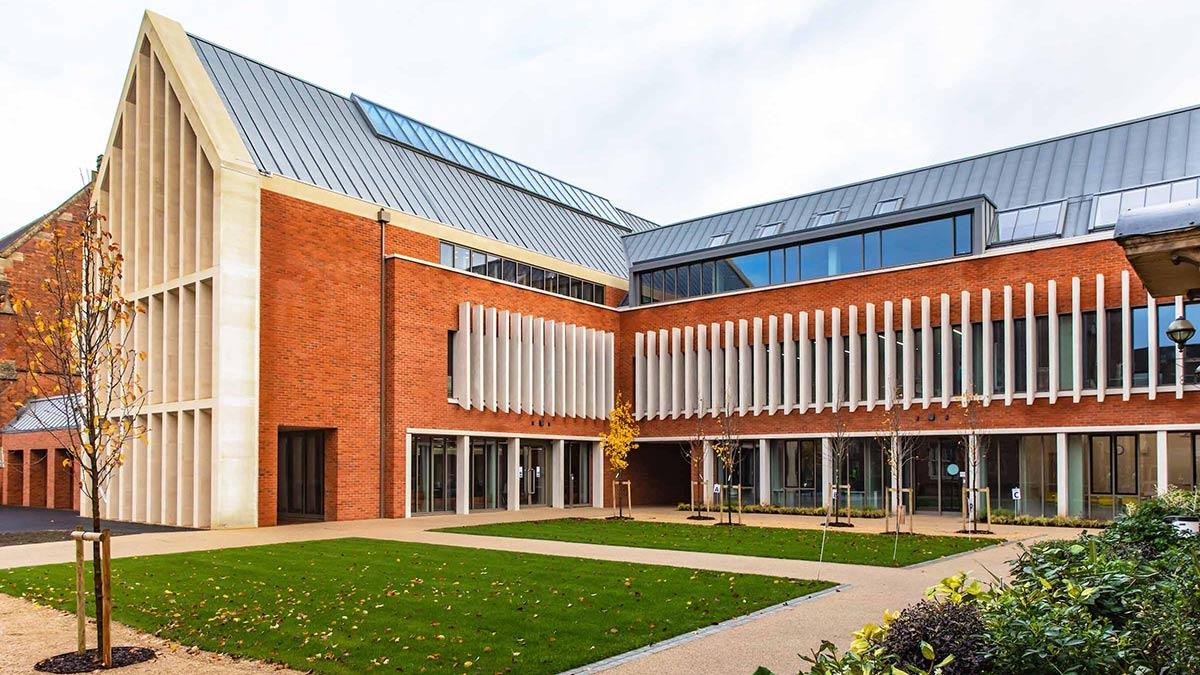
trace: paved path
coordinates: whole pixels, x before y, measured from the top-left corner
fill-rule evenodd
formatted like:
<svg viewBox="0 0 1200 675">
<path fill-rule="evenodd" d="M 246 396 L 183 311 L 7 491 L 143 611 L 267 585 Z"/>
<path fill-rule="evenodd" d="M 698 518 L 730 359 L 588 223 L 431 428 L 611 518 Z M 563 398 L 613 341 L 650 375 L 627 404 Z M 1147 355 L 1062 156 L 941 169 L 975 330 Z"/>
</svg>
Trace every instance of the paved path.
<svg viewBox="0 0 1200 675">
<path fill-rule="evenodd" d="M 705 553 L 440 533 L 428 530 L 449 526 L 569 516 L 600 517 L 610 514 L 601 509 L 578 509 L 567 512 L 532 509 L 523 511 L 422 517 L 405 520 L 372 520 L 306 524 L 256 529 L 135 534 L 123 537 L 112 553 L 119 557 L 346 537 L 361 537 L 676 566 L 712 570 L 828 580 L 845 585 L 840 591 L 618 666 L 612 672 L 631 673 L 695 672 L 700 663 L 704 672 L 749 672 L 762 664 L 781 674 L 796 672 L 801 665 L 798 653 L 807 653 L 827 638 L 845 647 L 852 632 L 868 621 L 877 621 L 884 609 L 898 609 L 920 599 L 925 588 L 963 569 L 983 579 L 1006 572 L 1006 563 L 1018 553 L 1017 541 L 949 558 L 900 569 Z M 68 541 L 2 548 L 0 568 L 72 560 L 73 550 Z M 1077 532 L 1065 529 L 996 527 L 1001 536 L 1026 542 L 1045 537 L 1073 537 Z M 819 527 L 819 518 L 756 515 L 745 517 L 746 524 Z M 917 521 L 919 532 L 948 532 L 960 526 L 956 519 L 927 517 Z M 643 509 L 637 514 L 640 519 L 686 522 L 686 514 L 669 509 Z M 881 532 L 882 520 L 861 520 L 855 531 Z"/>
</svg>

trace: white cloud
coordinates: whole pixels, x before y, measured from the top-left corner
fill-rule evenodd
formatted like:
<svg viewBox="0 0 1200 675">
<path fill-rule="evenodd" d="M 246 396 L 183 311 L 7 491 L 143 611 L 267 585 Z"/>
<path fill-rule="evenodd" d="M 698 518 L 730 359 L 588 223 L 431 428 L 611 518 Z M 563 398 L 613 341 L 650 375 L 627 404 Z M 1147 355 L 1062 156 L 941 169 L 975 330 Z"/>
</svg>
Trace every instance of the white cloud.
<svg viewBox="0 0 1200 675">
<path fill-rule="evenodd" d="M 1200 10 L 1196 2 L 1154 3 L 1060 2 L 1049 3 L 965 3 L 543 2 L 338 3 L 180 2 L 154 8 L 197 34 L 341 93 L 356 92 L 610 198 L 619 205 L 662 223 L 777 198 L 1200 102 L 1199 45 L 1192 35 Z M 142 7 L 131 2 L 48 3 L 0 2 L 0 138 L 0 232 L 18 226 L 47 210 L 77 187 L 106 140 Z"/>
</svg>

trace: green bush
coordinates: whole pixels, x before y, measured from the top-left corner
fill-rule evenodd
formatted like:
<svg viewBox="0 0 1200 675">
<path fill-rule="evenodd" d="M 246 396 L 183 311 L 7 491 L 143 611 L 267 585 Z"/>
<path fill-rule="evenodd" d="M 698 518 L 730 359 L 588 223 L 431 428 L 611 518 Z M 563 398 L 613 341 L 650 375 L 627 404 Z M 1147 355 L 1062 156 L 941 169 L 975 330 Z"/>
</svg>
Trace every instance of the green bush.
<svg viewBox="0 0 1200 675">
<path fill-rule="evenodd" d="M 793 507 L 753 504 L 747 504 L 740 510 L 744 513 L 814 516 L 825 516 L 827 510 L 823 507 Z M 882 509 L 864 508 L 850 508 L 849 513 L 850 517 L 874 519 L 883 518 L 885 514 Z M 714 512 L 719 510 L 727 511 L 732 510 L 727 505 L 721 510 L 715 505 L 698 505 L 694 507 L 686 503 L 681 503 L 677 505 L 677 511 L 691 511 Z M 843 517 L 847 516 L 846 508 L 838 508 L 838 515 Z"/>
<path fill-rule="evenodd" d="M 1009 509 L 996 509 L 992 511 L 990 523 L 995 524 L 1048 527 L 1059 527 L 1101 529 L 1108 527 L 1112 522 L 1107 520 L 1074 517 L 1062 517 L 1058 516 L 1046 517 L 1023 515 L 1016 515 Z"/>
<path fill-rule="evenodd" d="M 1098 534 L 1084 533 L 1072 540 L 1042 542 L 1025 549 L 1011 565 L 1009 580 L 986 587 L 959 574 L 928 590 L 929 599 L 898 614 L 886 614 L 881 625 L 869 624 L 856 634 L 850 651 L 841 653 L 829 642 L 805 659 L 813 673 L 865 675 L 869 673 L 976 672 L 1015 675 L 1019 673 L 1200 673 L 1200 537 L 1185 536 L 1163 519 L 1171 515 L 1188 515 L 1196 503 L 1190 493 L 1173 493 L 1139 503 Z M 974 611 L 984 626 L 973 643 L 973 624 L 966 616 Z M 945 633 L 959 636 L 943 641 Z"/>
</svg>

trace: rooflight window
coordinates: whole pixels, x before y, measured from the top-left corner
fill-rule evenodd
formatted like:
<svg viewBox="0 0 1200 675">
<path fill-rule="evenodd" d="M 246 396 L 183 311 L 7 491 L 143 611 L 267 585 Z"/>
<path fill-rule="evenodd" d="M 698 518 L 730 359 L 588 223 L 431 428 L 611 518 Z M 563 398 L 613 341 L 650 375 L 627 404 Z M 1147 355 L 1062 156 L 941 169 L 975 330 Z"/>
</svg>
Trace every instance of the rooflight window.
<svg viewBox="0 0 1200 675">
<path fill-rule="evenodd" d="M 774 223 L 759 225 L 754 228 L 753 238 L 760 238 L 773 236 L 779 233 L 782 223 L 778 222 Z"/>
<path fill-rule="evenodd" d="M 1055 203 L 998 213 L 989 242 L 994 244 L 1036 239 L 1061 235 L 1065 212 L 1063 201 Z"/>
<path fill-rule="evenodd" d="M 1133 209 L 1183 201 L 1197 198 L 1197 179 L 1186 180 L 1123 191 L 1097 196 L 1094 210 L 1095 216 L 1092 226 L 1093 230 L 1113 227 L 1121 214 Z"/>
<path fill-rule="evenodd" d="M 812 227 L 819 227 L 836 223 L 840 215 L 840 211 L 836 211 L 836 210 L 817 214 L 813 218 Z"/>
<path fill-rule="evenodd" d="M 874 215 L 879 215 L 894 212 L 900 210 L 903 201 L 903 197 L 896 197 L 894 198 L 882 200 L 877 203 L 874 210 Z"/>
<path fill-rule="evenodd" d="M 707 246 L 710 248 L 725 245 L 729 240 L 731 234 L 729 232 L 712 235 Z"/>
</svg>

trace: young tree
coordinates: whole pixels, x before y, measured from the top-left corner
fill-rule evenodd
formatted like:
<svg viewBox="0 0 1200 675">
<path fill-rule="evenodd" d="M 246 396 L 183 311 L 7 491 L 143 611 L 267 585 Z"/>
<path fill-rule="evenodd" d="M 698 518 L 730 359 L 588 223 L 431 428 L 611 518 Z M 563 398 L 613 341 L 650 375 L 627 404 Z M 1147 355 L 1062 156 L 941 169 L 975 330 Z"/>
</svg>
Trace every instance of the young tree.
<svg viewBox="0 0 1200 675">
<path fill-rule="evenodd" d="M 702 474 L 705 447 L 708 439 L 705 431 L 703 414 L 696 414 L 695 419 L 695 424 L 686 444 L 681 446 L 681 453 L 684 460 L 688 462 L 690 475 L 695 476 Z M 703 501 L 703 493 L 707 486 L 701 477 L 702 500 L 697 501 L 693 482 L 689 497 L 691 509 L 694 513 L 690 518 L 696 520 L 708 520 L 712 518 L 701 514 L 701 508 Z M 700 410 L 704 411 L 703 398 L 700 402 Z"/>
<path fill-rule="evenodd" d="M 895 500 L 894 507 L 898 516 L 903 502 L 899 490 L 903 485 L 902 477 L 911 464 L 916 448 L 916 437 L 904 433 L 903 423 L 904 411 L 900 402 L 900 393 L 898 389 L 890 407 L 885 407 L 882 427 L 877 438 L 891 473 L 894 490 L 892 499 Z M 899 517 L 896 518 L 896 526 L 897 544 L 900 531 Z"/>
<path fill-rule="evenodd" d="M 39 244 L 48 256 L 49 271 L 28 296 L 14 295 L 18 343 L 22 346 L 30 393 L 47 397 L 46 405 L 32 408 L 39 423 L 49 431 L 79 469 L 82 496 L 90 514 L 92 531 L 100 531 L 102 507 L 109 479 L 124 460 L 124 448 L 146 435 L 138 417 L 147 398 L 137 371 L 137 362 L 145 357 L 132 348 L 133 322 L 139 306 L 121 293 L 123 259 L 103 217 L 93 209 L 77 221 L 56 221 Z M 98 645 L 106 643 L 100 541 L 93 542 L 93 582 Z M 67 424 L 52 424 L 49 418 L 65 419 Z M 51 429 L 66 426 L 62 432 Z"/>
<path fill-rule="evenodd" d="M 975 490 L 981 486 L 981 472 L 985 467 L 990 448 L 990 437 L 981 430 L 982 397 L 974 391 L 972 383 L 968 381 L 964 385 L 964 389 L 960 399 L 965 431 L 963 440 L 964 444 L 967 474 L 965 483 L 967 499 L 965 504 L 970 531 L 978 533 L 978 502 Z"/>
<path fill-rule="evenodd" d="M 725 398 L 726 402 L 717 415 L 718 431 L 717 437 L 713 445 L 714 456 L 723 470 L 723 481 L 721 481 L 721 496 L 718 502 L 719 508 L 728 513 L 728 524 L 733 525 L 733 477 L 741 459 L 741 447 L 738 418 L 730 401 L 731 397 L 728 393 Z"/>
<path fill-rule="evenodd" d="M 632 413 L 630 403 L 624 400 L 618 391 L 614 408 L 609 415 L 607 432 L 600 432 L 602 449 L 614 474 L 614 480 L 620 480 L 621 474 L 628 466 L 628 455 L 638 448 L 637 440 L 640 431 Z M 619 518 L 623 518 L 623 504 L 618 489 L 617 502 Z"/>
<path fill-rule="evenodd" d="M 828 516 L 831 510 L 834 520 L 834 526 L 851 526 L 850 522 L 840 523 L 839 498 L 842 491 L 837 488 L 844 483 L 842 474 L 852 441 L 848 434 L 847 410 L 844 405 L 836 405 L 829 418 L 830 422 L 830 453 L 832 468 L 830 475 L 825 477 L 826 482 L 830 485 L 831 495 L 830 509 L 827 509 L 827 524 Z M 850 505 L 848 499 L 845 508 L 849 515 Z"/>
</svg>

